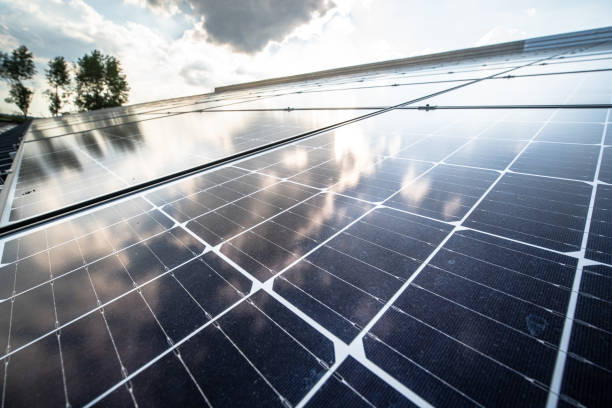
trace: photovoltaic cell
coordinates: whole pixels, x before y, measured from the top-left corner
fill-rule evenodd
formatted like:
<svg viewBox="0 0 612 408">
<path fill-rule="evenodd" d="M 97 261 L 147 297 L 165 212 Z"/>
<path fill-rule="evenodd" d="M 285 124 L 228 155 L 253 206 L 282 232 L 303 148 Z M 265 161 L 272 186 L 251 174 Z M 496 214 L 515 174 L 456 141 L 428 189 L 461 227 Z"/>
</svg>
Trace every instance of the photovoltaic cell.
<svg viewBox="0 0 612 408">
<path fill-rule="evenodd" d="M 590 259 L 610 264 L 612 264 L 612 186 L 597 184 L 593 212 L 591 220 L 585 256 Z"/>
<path fill-rule="evenodd" d="M 482 133 L 479 137 L 487 139 L 518 140 L 529 140 L 541 129 L 544 123 L 542 122 L 523 122 L 506 120 L 508 121 L 502 121 L 494 125 Z"/>
<path fill-rule="evenodd" d="M 523 148 L 527 142 L 517 141 L 487 140 L 476 139 L 468 143 L 446 160 L 446 163 L 491 169 L 501 170 L 505 169 L 512 160 Z"/>
<path fill-rule="evenodd" d="M 417 405 L 412 403 L 353 358 L 349 356 L 339 367 L 334 374 L 312 398 L 307 406 L 312 407 L 344 407 L 348 406 L 355 407 L 387 406 L 406 407 L 416 407 Z"/>
<path fill-rule="evenodd" d="M 605 147 L 602 152 L 601 165 L 598 176 L 598 180 L 612 185 L 612 147 Z"/>
<path fill-rule="evenodd" d="M 563 123 L 557 122 L 555 123 L 551 123 L 545 126 L 535 139 L 539 141 L 544 141 L 564 143 L 599 144 L 601 141 L 603 128 L 603 124 L 587 123 Z"/>
<path fill-rule="evenodd" d="M 581 182 L 561 180 L 509 173 L 503 176 L 487 195 L 465 222 L 466 226 L 483 231 L 548 248 L 566 252 L 580 250 L 591 193 L 591 186 Z"/>
<path fill-rule="evenodd" d="M 517 172 L 546 176 L 579 180 L 592 181 L 594 177 L 596 168 L 598 162 L 600 146 L 590 145 L 577 145 L 536 142 L 529 145 L 513 164 L 510 169 Z"/>
</svg>

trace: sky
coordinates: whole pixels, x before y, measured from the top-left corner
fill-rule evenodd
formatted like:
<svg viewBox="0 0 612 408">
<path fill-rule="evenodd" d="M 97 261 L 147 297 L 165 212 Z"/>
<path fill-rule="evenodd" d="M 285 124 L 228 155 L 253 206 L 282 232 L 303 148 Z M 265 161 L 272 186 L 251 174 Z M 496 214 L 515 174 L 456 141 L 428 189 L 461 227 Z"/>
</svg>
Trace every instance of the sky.
<svg viewBox="0 0 612 408">
<path fill-rule="evenodd" d="M 71 62 L 95 49 L 116 56 L 120 61 L 131 88 L 129 104 L 211 92 L 217 86 L 338 67 L 405 57 L 606 26 L 612 23 L 612 1 L 520 0 L 457 1 L 385 0 L 7 0 L 0 0 L 0 50 L 8 52 L 20 45 L 26 45 L 34 54 L 38 75 L 26 84 L 36 89 L 30 113 L 39 116 L 50 116 L 43 91 L 47 88 L 43 72 L 50 58 L 61 55 Z M 0 113 L 16 113 L 18 108 L 3 101 L 8 95 L 7 83 L 0 83 Z"/>
</svg>

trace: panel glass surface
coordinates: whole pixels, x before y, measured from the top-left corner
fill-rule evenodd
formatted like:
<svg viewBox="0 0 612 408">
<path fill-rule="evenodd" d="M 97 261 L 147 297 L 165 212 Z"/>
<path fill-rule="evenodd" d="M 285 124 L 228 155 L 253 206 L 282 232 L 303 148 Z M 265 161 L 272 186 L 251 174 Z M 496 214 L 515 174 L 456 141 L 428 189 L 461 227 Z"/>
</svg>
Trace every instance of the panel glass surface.
<svg viewBox="0 0 612 408">
<path fill-rule="evenodd" d="M 85 132 L 69 133 L 69 129 L 62 128 L 63 136 L 47 137 L 23 143 L 23 155 L 17 175 L 7 221 L 15 221 L 54 210 L 107 193 L 200 165 L 292 136 L 314 130 L 364 114 L 364 112 L 341 111 L 281 112 L 234 112 L 194 113 L 154 118 L 117 126 L 106 126 Z"/>
<path fill-rule="evenodd" d="M 612 79 L 612 71 L 604 72 L 580 73 L 549 76 L 504 78 L 487 80 L 452 92 L 431 98 L 428 102 L 432 105 L 503 105 L 576 104 L 609 104 Z M 520 69 L 510 73 L 515 74 L 520 74 Z"/>
<path fill-rule="evenodd" d="M 606 84 L 588 80 L 569 83 L 566 75 L 480 81 L 444 95 L 462 105 L 473 105 L 468 89 L 493 96 L 479 105 L 510 96 L 521 104 L 540 97 L 554 99 L 556 108 L 392 110 L 254 154 L 245 155 L 208 169 L 93 208 L 0 238 L 0 381 L 4 406 L 366 406 L 609 406 L 610 371 L 612 260 L 610 108 L 563 108 L 568 101 L 612 96 Z M 198 163 L 225 156 L 364 113 L 341 110 L 191 113 L 158 117 L 140 108 L 137 122 L 99 128 L 101 117 L 65 119 L 88 130 L 24 143 L 19 181 L 14 200 L 58 206 L 69 191 L 110 191 Z M 312 87 L 394 79 L 407 69 L 280 85 L 232 93 L 228 100 L 258 94 L 268 96 Z M 517 66 L 534 60 L 533 53 L 491 57 L 490 66 Z M 196 100 L 176 100 L 157 103 L 160 109 L 185 109 Z M 52 120 L 37 125 L 38 133 L 58 132 Z M 516 87 L 510 93 L 494 84 Z M 441 73 L 447 66 L 430 69 Z"/>
</svg>

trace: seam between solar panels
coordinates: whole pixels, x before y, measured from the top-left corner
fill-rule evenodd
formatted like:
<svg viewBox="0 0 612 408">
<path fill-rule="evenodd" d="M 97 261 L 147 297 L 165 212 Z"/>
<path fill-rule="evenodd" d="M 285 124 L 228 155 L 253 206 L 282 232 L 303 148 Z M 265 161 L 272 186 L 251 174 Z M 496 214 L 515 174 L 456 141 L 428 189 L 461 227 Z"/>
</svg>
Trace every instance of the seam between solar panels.
<svg viewBox="0 0 612 408">
<path fill-rule="evenodd" d="M 501 105 L 418 105 L 401 107 L 395 108 L 399 110 L 463 110 L 476 109 L 480 110 L 495 109 L 607 109 L 612 108 L 612 104 L 531 104 L 519 105 L 515 104 L 507 105 Z M 301 107 L 267 108 L 222 109 L 212 109 L 204 112 L 210 113 L 233 112 L 281 112 L 304 111 L 316 111 L 359 110 L 380 110 L 389 108 L 390 104 L 386 106 L 355 106 L 333 107 Z M 575 121 L 569 121 L 575 123 L 603 123 L 601 122 Z M 487 78 L 490 79 L 503 79 L 501 78 Z M 469 81 L 459 81 L 463 83 Z M 563 123 L 568 121 L 559 121 Z"/>
<path fill-rule="evenodd" d="M 319 93 L 341 91 L 361 89 L 371 89 L 402 86 L 421 85 L 440 83 L 445 83 L 477 80 L 480 78 L 471 78 L 466 78 L 452 79 L 446 80 L 415 82 L 398 82 L 390 84 L 378 85 L 359 86 L 340 88 L 326 89 L 315 89 L 288 93 L 284 95 L 296 94 Z M 523 78 L 554 75 L 577 74 L 612 71 L 612 68 L 601 68 L 597 69 L 581 70 L 567 71 L 549 72 L 526 74 L 513 75 L 505 77 L 494 77 L 493 79 Z M 495 70 L 500 69 L 500 67 L 496 67 Z M 475 71 L 479 73 L 483 71 Z"/>
<path fill-rule="evenodd" d="M 602 162 L 606 132 L 607 134 L 608 122 L 603 128 L 597 167 L 593 179 L 594 184 L 592 188 L 592 192 L 580 249 L 580 254 L 572 288 L 572 293 L 568 303 L 566 315 L 566 319 L 559 345 L 559 351 L 563 350 L 565 353 L 558 352 L 550 385 L 551 392 L 549 393 L 546 405 L 547 408 L 553 408 L 557 406 L 562 387 L 563 380 L 567 358 L 567 352 L 569 352 L 570 343 L 579 293 L 583 270 L 586 259 L 586 252 L 597 190 L 597 183 Z M 608 110 L 606 123 L 610 116 L 610 110 Z"/>
<path fill-rule="evenodd" d="M 48 220 L 52 219 L 93 206 L 100 203 L 116 199 L 132 193 L 138 192 L 156 185 L 183 177 L 190 174 L 204 170 L 240 157 L 245 157 L 250 154 L 261 151 L 268 150 L 273 147 L 279 146 L 317 134 L 323 133 L 330 130 L 393 110 L 411 104 L 485 80 L 530 65 L 555 57 L 549 56 L 524 65 L 515 67 L 499 73 L 430 94 L 398 104 L 382 110 L 377 111 L 351 119 L 275 142 L 218 160 L 213 161 L 143 183 L 84 201 L 20 221 L 6 225 L 0 226 L 0 238 L 11 232 L 43 223 Z"/>
</svg>

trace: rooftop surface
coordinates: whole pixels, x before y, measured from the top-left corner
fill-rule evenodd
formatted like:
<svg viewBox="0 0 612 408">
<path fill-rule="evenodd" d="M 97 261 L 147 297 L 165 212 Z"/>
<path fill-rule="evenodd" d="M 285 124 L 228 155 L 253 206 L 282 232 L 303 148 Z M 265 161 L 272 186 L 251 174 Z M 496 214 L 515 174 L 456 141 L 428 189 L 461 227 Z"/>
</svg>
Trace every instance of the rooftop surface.
<svg viewBox="0 0 612 408">
<path fill-rule="evenodd" d="M 0 345 L 2 406 L 379 406 L 611 406 L 612 370 L 612 27 L 223 87 L 215 93 L 33 121 L 23 137 L 0 196 Z"/>
</svg>

